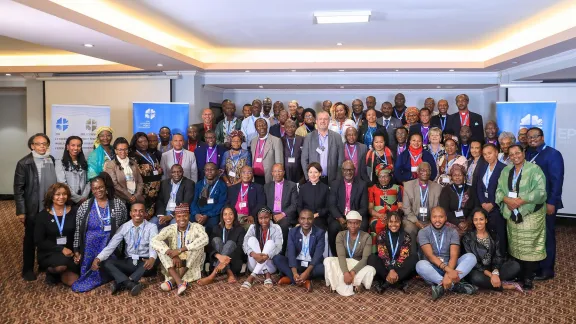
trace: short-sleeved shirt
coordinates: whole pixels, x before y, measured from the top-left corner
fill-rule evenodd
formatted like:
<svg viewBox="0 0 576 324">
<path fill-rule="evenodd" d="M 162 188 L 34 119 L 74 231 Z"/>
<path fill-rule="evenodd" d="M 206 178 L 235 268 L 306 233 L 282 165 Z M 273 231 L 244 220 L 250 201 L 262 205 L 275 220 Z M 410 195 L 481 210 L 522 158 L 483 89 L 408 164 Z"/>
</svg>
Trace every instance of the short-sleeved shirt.
<svg viewBox="0 0 576 324">
<path fill-rule="evenodd" d="M 427 244 L 431 245 L 434 255 L 444 259 L 447 263 L 450 257 L 450 245 L 460 245 L 460 239 L 458 233 L 455 228 L 444 226 L 440 230 L 436 229 L 433 225 L 429 225 L 423 229 L 418 232 L 418 241 L 421 247 Z M 444 238 L 443 242 L 441 242 L 443 232 L 444 234 Z M 438 246 L 440 247 L 440 251 L 438 251 Z"/>
</svg>

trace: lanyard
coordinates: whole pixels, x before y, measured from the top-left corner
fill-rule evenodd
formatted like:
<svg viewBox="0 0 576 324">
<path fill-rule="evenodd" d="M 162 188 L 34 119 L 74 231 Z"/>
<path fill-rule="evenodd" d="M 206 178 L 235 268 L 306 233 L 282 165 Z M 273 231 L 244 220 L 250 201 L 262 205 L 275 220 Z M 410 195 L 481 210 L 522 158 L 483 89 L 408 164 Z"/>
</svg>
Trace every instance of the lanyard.
<svg viewBox="0 0 576 324">
<path fill-rule="evenodd" d="M 210 147 L 207 147 L 206 156 L 206 162 L 210 162 L 210 161 L 214 155 L 217 151 L 217 147 L 216 146 L 212 148 L 212 154 L 209 155 L 208 151 L 210 150 Z"/>
<path fill-rule="evenodd" d="M 148 162 L 151 164 L 153 169 L 155 168 L 155 164 L 153 159 L 151 157 L 149 153 L 147 151 L 147 156 L 145 156 L 139 151 L 136 152 L 141 156 Z"/>
<path fill-rule="evenodd" d="M 225 225 L 224 227 L 223 225 L 222 232 L 222 240 L 224 244 L 226 241 L 225 235 L 226 231 Z"/>
<path fill-rule="evenodd" d="M 309 133 L 313 130 L 309 130 L 311 129 L 305 124 L 304 124 L 308 133 Z"/>
<path fill-rule="evenodd" d="M 494 170 L 490 171 L 490 165 L 488 165 L 486 172 L 483 179 L 484 185 L 485 183 L 486 190 L 488 190 L 489 182 L 492 175 L 495 169 L 495 167 L 494 166 Z"/>
<path fill-rule="evenodd" d="M 377 151 L 374 151 L 375 155 L 377 156 L 381 163 L 385 163 L 383 164 L 388 165 L 387 156 L 386 157 L 386 153 L 385 151 L 383 155 L 384 159 L 382 159 L 382 158 Z"/>
<path fill-rule="evenodd" d="M 178 160 L 176 150 L 173 150 L 174 160 L 177 164 L 181 165 L 183 157 L 183 151 L 180 151 L 180 157 Z"/>
<path fill-rule="evenodd" d="M 400 115 L 399 117 L 398 113 L 396 109 L 394 109 L 394 114 L 395 112 L 396 118 L 397 118 L 401 120 L 402 120 L 402 119 L 404 116 L 406 109 L 404 109 Z"/>
<path fill-rule="evenodd" d="M 62 223 L 59 222 L 57 216 L 56 212 L 54 207 L 52 207 L 53 215 L 55 221 L 57 225 L 60 235 L 61 236 L 63 236 L 63 231 L 66 215 L 66 206 L 64 206 L 63 214 L 62 219 Z"/>
<path fill-rule="evenodd" d="M 419 158 L 421 157 L 422 153 L 418 154 L 416 157 L 409 151 L 410 156 L 414 163 L 416 164 Z"/>
<path fill-rule="evenodd" d="M 364 141 L 365 139 L 365 144 L 370 145 L 372 145 L 373 141 L 373 135 L 375 132 L 377 128 L 376 127 L 372 127 L 368 126 L 367 131 L 365 135 Z"/>
<path fill-rule="evenodd" d="M 508 164 L 510 161 L 510 156 L 507 157 L 509 158 L 504 159 L 504 155 L 502 152 L 502 155 L 497 159 L 501 162 L 505 164 Z"/>
<path fill-rule="evenodd" d="M 467 122 L 469 117 L 469 113 L 467 113 L 466 112 L 465 117 L 466 118 L 462 119 L 462 114 L 458 114 L 460 115 L 461 126 L 467 125 L 466 124 Z"/>
<path fill-rule="evenodd" d="M 445 235 L 445 231 L 443 229 L 441 238 L 440 243 L 439 245 L 438 243 L 438 239 L 435 233 L 433 232 L 432 232 L 434 236 L 436 245 L 437 246 L 438 256 L 441 254 L 441 248 L 443 245 L 443 243 Z"/>
<path fill-rule="evenodd" d="M 140 232 L 140 236 L 139 234 L 137 240 L 134 241 L 133 248 L 135 251 L 136 253 L 140 244 L 143 234 L 143 228 Z M 132 227 L 130 231 L 131 239 L 133 236 L 133 231 L 135 228 L 136 227 Z"/>
<path fill-rule="evenodd" d="M 390 121 L 389 119 L 385 119 L 385 117 L 383 117 L 383 122 L 384 126 L 386 129 L 387 131 L 390 125 Z"/>
<path fill-rule="evenodd" d="M 325 137 L 324 135 L 324 140 L 322 140 L 322 136 L 323 137 L 321 134 L 317 134 L 319 135 L 319 144 L 321 149 L 323 150 L 325 147 L 325 143 L 326 143 L 328 139 L 328 135 L 327 133 Z"/>
<path fill-rule="evenodd" d="M 357 247 L 357 245 L 359 241 L 360 233 L 357 234 L 357 237 L 354 244 L 353 249 L 354 250 L 350 251 L 350 244 L 349 246 L 350 234 L 348 230 L 347 233 L 347 245 L 346 245 L 349 257 L 352 258 L 353 258 L 353 256 Z"/>
<path fill-rule="evenodd" d="M 445 166 L 445 174 L 448 174 L 448 171 L 453 164 L 454 164 L 457 159 L 457 157 L 453 159 L 452 160 L 447 162 Z M 448 155 L 446 155 L 446 158 L 448 158 Z"/>
<path fill-rule="evenodd" d="M 420 206 L 423 207 L 428 197 L 428 193 L 429 189 L 427 185 L 425 190 L 424 195 L 422 191 L 422 186 L 420 186 L 420 200 L 421 202 Z"/>
<path fill-rule="evenodd" d="M 536 154 L 529 162 L 534 163 L 535 163 L 535 161 L 539 154 L 546 149 L 547 145 L 544 145 L 541 151 Z"/>
<path fill-rule="evenodd" d="M 391 231 L 388 231 L 388 235 L 391 248 L 392 256 L 392 260 L 395 260 L 395 256 L 396 256 L 399 245 L 399 235 L 396 241 L 396 246 L 394 247 L 392 239 L 390 232 Z"/>
<path fill-rule="evenodd" d="M 234 160 L 234 155 L 231 153 L 229 153 L 232 164 L 232 169 L 234 169 L 235 170 L 240 158 L 240 151 L 237 152 L 239 153 L 235 156 L 237 156 L 236 160 Z M 230 152 L 232 152 L 231 150 Z"/>
<path fill-rule="evenodd" d="M 106 156 L 111 162 L 113 160 L 109 154 L 108 154 L 104 148 L 105 147 L 102 148 Z"/>
<path fill-rule="evenodd" d="M 258 156 L 262 158 L 263 156 L 263 152 L 265 145 L 266 140 L 264 140 L 264 142 L 261 146 L 260 143 L 262 142 L 259 138 L 258 140 L 256 150 L 256 151 L 258 154 Z"/>
<path fill-rule="evenodd" d="M 182 237 L 179 232 L 181 232 L 177 230 L 178 237 L 177 244 L 178 249 L 181 249 L 183 241 L 187 240 L 186 239 L 187 233 L 190 227 L 190 223 L 189 222 L 186 231 L 185 229 L 184 236 L 184 240 L 182 240 Z"/>
<path fill-rule="evenodd" d="M 227 125 L 227 129 L 226 134 L 229 135 L 230 135 L 231 132 L 230 127 L 231 124 L 235 124 L 236 123 L 236 119 L 238 118 L 234 117 L 235 118 L 231 121 L 226 121 Z"/>
<path fill-rule="evenodd" d="M 439 116 L 441 127 L 441 128 L 443 132 L 446 126 L 447 118 L 447 116 L 443 118 L 442 116 Z"/>
<path fill-rule="evenodd" d="M 294 137 L 294 139 L 292 141 L 292 146 L 290 147 L 289 139 L 287 137 L 286 140 L 288 148 L 290 151 L 290 157 L 293 157 L 293 154 L 295 145 L 295 141 L 296 137 Z"/>
<path fill-rule="evenodd" d="M 346 144 L 346 149 L 348 153 L 348 155 L 351 161 L 352 160 L 353 160 L 355 156 L 357 149 L 356 145 L 354 145 L 354 148 L 353 153 L 351 153 L 349 147 L 351 146 L 348 144 Z"/>
<path fill-rule="evenodd" d="M 512 182 L 512 190 L 515 191 L 516 191 L 516 188 L 517 182 L 521 174 L 522 174 L 524 164 L 518 173 L 519 174 L 516 174 L 516 170 L 514 167 L 513 171 L 514 170 Z"/>
<path fill-rule="evenodd" d="M 357 127 L 359 123 L 362 119 L 361 115 L 358 119 L 354 113 L 352 115 L 354 119 L 356 125 Z"/>
<path fill-rule="evenodd" d="M 301 253 L 302 253 L 305 258 L 309 251 L 309 236 L 303 235 L 303 241 Z"/>
<path fill-rule="evenodd" d="M 108 201 L 105 208 L 107 215 L 107 217 L 106 218 L 102 218 L 97 202 L 94 202 L 94 205 L 98 216 L 102 225 L 106 224 L 110 224 L 109 223 L 111 219 L 110 214 L 109 202 Z"/>
<path fill-rule="evenodd" d="M 453 186 L 452 184 L 453 191 L 454 190 L 458 197 L 458 209 L 456 210 L 461 210 L 462 200 L 463 202 L 464 191 L 464 187 L 461 193 L 458 193 L 458 191 L 454 184 Z"/>
<path fill-rule="evenodd" d="M 171 194 L 171 198 L 175 200 L 176 196 L 177 193 L 182 182 L 181 180 L 180 182 L 176 184 L 172 184 Z"/>
<path fill-rule="evenodd" d="M 241 196 L 241 201 L 244 201 L 244 197 L 247 195 L 249 188 L 249 186 L 245 188 L 247 189 L 244 192 L 242 189 L 243 185 L 241 184 L 240 192 Z"/>
<path fill-rule="evenodd" d="M 429 149 L 430 147 L 430 152 L 431 152 L 433 156 L 435 161 L 437 161 L 440 153 L 440 146 L 439 144 L 438 149 L 435 153 L 432 146 L 430 144 Z"/>
<path fill-rule="evenodd" d="M 405 150 L 406 146 L 406 144 L 405 144 L 402 146 L 398 145 L 397 150 L 397 155 L 399 155 Z"/>
<path fill-rule="evenodd" d="M 341 135 L 343 134 L 343 130 L 344 124 L 346 122 L 341 122 L 337 121 L 338 125 L 337 126 L 339 130 L 339 134 Z"/>
<path fill-rule="evenodd" d="M 468 159 L 469 154 L 470 150 L 469 144 L 462 144 L 462 152 L 465 158 Z M 466 152 L 464 152 L 465 150 L 463 149 L 466 149 Z"/>
<path fill-rule="evenodd" d="M 209 193 L 209 196 L 208 196 L 210 199 L 213 193 L 216 188 L 219 181 L 219 178 L 214 184 L 212 188 Z M 204 180 L 204 186 L 208 185 L 207 184 L 207 182 L 205 178 Z"/>
</svg>

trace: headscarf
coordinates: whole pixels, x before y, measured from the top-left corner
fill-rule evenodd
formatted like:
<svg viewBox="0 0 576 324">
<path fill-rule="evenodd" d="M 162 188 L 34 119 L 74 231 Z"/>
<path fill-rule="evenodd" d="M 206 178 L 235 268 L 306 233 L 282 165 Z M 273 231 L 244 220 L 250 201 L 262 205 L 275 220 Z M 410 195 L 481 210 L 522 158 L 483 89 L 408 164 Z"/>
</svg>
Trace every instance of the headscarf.
<svg viewBox="0 0 576 324">
<path fill-rule="evenodd" d="M 377 166 L 376 167 L 376 173 L 378 177 L 382 174 L 389 174 L 391 178 L 389 183 L 388 184 L 384 186 L 380 185 L 379 181 L 377 181 L 377 187 L 381 189 L 390 189 L 392 186 L 392 173 L 390 169 L 382 168 L 380 166 L 380 171 L 379 168 L 380 165 L 379 165 Z"/>
<path fill-rule="evenodd" d="M 100 126 L 100 127 L 96 129 L 95 134 L 96 134 L 96 138 L 94 142 L 94 148 L 96 148 L 101 145 L 100 144 L 99 136 L 102 131 L 108 131 L 112 134 L 114 133 L 113 129 L 111 127 L 107 126 Z"/>
</svg>

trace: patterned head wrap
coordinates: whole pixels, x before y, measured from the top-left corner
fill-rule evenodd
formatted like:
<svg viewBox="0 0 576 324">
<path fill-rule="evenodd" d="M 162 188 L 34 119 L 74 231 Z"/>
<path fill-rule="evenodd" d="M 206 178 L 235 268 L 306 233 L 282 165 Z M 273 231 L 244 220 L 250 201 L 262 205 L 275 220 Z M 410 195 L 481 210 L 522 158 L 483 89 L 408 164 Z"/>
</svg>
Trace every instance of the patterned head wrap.
<svg viewBox="0 0 576 324">
<path fill-rule="evenodd" d="M 181 204 L 175 207 L 174 215 L 180 214 L 184 214 L 189 215 L 190 213 L 190 207 L 188 203 L 181 203 Z"/>
</svg>

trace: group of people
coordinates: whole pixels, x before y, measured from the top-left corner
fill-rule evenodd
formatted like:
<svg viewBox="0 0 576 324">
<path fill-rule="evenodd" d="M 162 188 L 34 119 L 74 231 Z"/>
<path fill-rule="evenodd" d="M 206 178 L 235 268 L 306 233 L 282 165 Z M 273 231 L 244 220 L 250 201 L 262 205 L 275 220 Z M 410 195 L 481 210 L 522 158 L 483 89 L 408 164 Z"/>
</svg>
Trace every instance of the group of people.
<svg viewBox="0 0 576 324">
<path fill-rule="evenodd" d="M 140 278 L 161 271 L 165 279 L 159 288 L 182 294 L 192 282 L 207 286 L 226 273 L 228 283 L 236 283 L 245 263 L 249 274 L 239 287 L 250 290 L 258 276 L 263 276 L 265 288 L 274 285 L 272 274 L 281 273 L 277 285 L 298 285 L 310 292 L 313 279 L 324 279 L 331 290 L 345 296 L 373 287 L 379 294 L 391 287 L 406 290 L 406 282 L 417 274 L 431 285 L 433 300 L 449 292 L 472 294 L 480 288 L 530 290 L 534 281 L 554 278 L 555 252 L 555 215 L 562 206 L 563 162 L 561 153 L 545 144 L 544 134 L 540 128 L 520 129 L 517 141 L 513 133 L 499 131 L 496 121 L 487 121 L 485 128 L 481 116 L 468 110 L 468 98 L 464 93 L 456 98 L 457 113 L 448 115 L 448 101 L 427 99 L 423 108 L 406 107 L 404 94 L 395 95 L 394 105 L 385 101 L 378 112 L 375 98 L 357 99 L 350 108 L 345 103 L 324 101 L 320 112 L 300 107 L 296 101 L 291 101 L 286 111 L 282 102 L 267 98 L 244 105 L 242 118 L 237 118 L 235 104 L 228 99 L 222 103 L 224 118 L 216 123 L 210 108 L 201 112 L 202 123 L 188 126 L 186 137 L 163 126 L 158 133 L 135 133 L 130 141 L 122 137 L 114 139 L 112 127 L 97 128 L 94 150 L 85 158 L 80 137 L 69 136 L 62 159 L 56 159 L 49 154 L 50 138 L 40 133 L 31 137 L 28 143 L 31 153 L 18 162 L 14 180 L 16 215 L 25 225 L 22 275 L 25 280 L 35 280 L 34 266 L 36 249 L 39 269 L 46 272 L 47 284 L 63 283 L 80 293 L 110 281 L 113 295 L 125 289 L 135 296 L 142 290 Z"/>
</svg>

